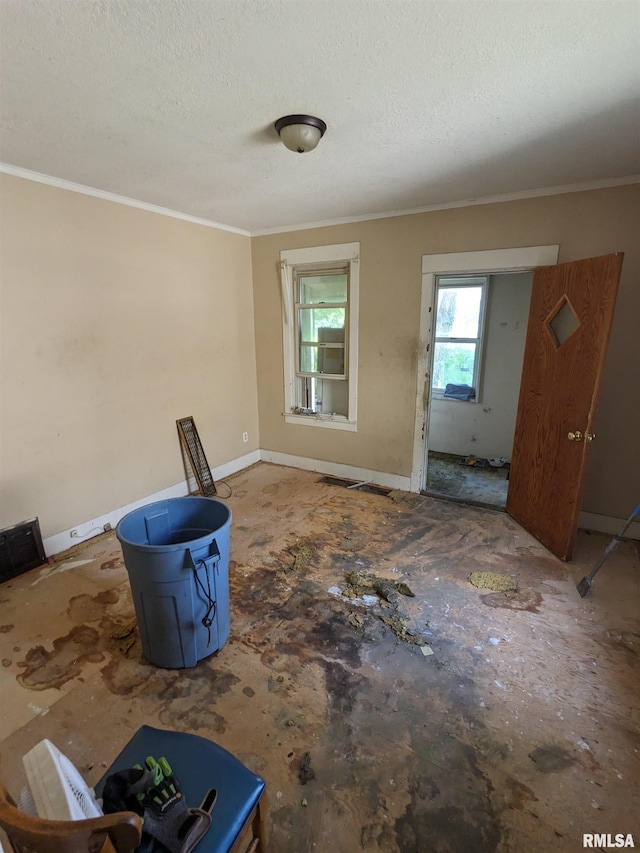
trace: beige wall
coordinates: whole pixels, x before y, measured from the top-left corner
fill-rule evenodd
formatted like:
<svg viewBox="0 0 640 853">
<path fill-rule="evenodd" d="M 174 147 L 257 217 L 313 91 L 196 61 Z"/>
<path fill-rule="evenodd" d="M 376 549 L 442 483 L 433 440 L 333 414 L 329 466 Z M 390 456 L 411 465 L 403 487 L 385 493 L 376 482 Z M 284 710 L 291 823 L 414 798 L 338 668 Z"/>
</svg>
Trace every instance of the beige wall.
<svg viewBox="0 0 640 853">
<path fill-rule="evenodd" d="M 531 293 L 532 273 L 490 275 L 487 302 L 480 391 L 477 402 L 465 402 L 433 397 L 431 405 L 428 446 L 430 451 L 444 452 L 488 458 L 499 457 L 511 459 Z"/>
<path fill-rule="evenodd" d="M 602 392 L 583 505 L 585 511 L 626 518 L 637 502 L 640 465 L 640 383 L 637 376 L 640 363 L 640 248 L 638 238 L 640 215 L 640 185 L 454 209 L 252 238 L 252 246 L 261 448 L 408 476 L 411 471 L 416 389 L 416 368 L 421 282 L 421 256 L 427 254 L 560 243 L 560 262 L 620 251 L 626 254 Z M 283 423 L 282 328 L 278 270 L 279 250 L 354 241 L 361 242 L 360 295 L 359 409 L 357 434 Z"/>
<path fill-rule="evenodd" d="M 0 527 L 38 514 L 46 537 L 180 482 L 184 478 L 174 419 L 194 415 L 212 468 L 259 447 L 407 476 L 411 473 L 422 254 L 560 243 L 560 262 L 621 250 L 626 253 L 583 509 L 624 518 L 637 502 L 640 422 L 640 251 L 636 234 L 640 213 L 640 186 L 631 186 L 386 219 L 252 238 L 201 226 L 4 175 L 0 177 L 1 252 L 0 263 Z M 284 424 L 279 250 L 354 241 L 361 242 L 359 409 L 357 434 Z"/>
<path fill-rule="evenodd" d="M 4 175 L 0 177 L 1 247 L 1 318 L 0 527 L 37 515 L 46 537 L 185 480 L 175 423 L 176 418 L 193 415 L 212 468 L 259 447 L 250 245 L 249 238 Z M 242 443 L 242 431 L 249 432 L 250 443 Z"/>
</svg>

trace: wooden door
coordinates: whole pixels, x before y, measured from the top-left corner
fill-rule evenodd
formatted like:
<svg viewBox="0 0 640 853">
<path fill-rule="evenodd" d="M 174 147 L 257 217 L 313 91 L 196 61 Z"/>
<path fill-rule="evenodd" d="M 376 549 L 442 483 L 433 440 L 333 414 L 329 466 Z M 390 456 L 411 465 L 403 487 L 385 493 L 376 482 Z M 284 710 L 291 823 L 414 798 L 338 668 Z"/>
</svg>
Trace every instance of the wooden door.
<svg viewBox="0 0 640 853">
<path fill-rule="evenodd" d="M 588 453 L 593 436 L 593 426 L 623 258 L 620 253 L 536 270 L 534 277 L 506 509 L 510 515 L 563 561 L 571 558 L 581 504 Z"/>
</svg>

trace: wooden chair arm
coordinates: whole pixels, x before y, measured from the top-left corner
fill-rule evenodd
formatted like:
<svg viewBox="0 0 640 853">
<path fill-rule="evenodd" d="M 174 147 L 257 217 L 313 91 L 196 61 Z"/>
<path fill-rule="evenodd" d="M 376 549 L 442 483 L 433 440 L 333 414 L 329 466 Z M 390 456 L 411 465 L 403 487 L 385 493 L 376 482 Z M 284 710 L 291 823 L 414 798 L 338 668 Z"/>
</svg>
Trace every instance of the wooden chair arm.
<svg viewBox="0 0 640 853">
<path fill-rule="evenodd" d="M 101 850 L 104 846 L 105 838 L 109 838 L 118 853 L 132 853 L 141 843 L 142 819 L 133 812 L 120 812 L 100 817 L 74 821 L 42 819 L 22 812 L 7 800 L 0 797 L 0 822 L 10 838 L 18 842 L 31 843 L 37 838 L 41 841 L 37 849 L 44 851 L 69 849 L 70 840 L 74 839 L 76 843 L 83 843 L 86 850 Z M 4 792 L 0 785 L 0 794 Z"/>
</svg>

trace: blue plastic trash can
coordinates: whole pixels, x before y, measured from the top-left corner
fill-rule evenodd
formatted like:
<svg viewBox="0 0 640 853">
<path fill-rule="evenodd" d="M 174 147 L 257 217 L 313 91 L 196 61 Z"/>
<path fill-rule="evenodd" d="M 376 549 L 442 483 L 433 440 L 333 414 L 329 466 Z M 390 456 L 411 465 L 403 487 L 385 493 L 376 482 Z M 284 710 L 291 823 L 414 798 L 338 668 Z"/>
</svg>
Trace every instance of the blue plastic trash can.
<svg viewBox="0 0 640 853">
<path fill-rule="evenodd" d="M 151 663 L 164 668 L 183 668 L 195 666 L 199 660 L 219 650 L 228 639 L 230 626 L 228 569 L 230 541 L 231 509 L 220 500 L 204 497 L 183 497 L 156 502 L 132 511 L 122 518 L 116 528 L 130 582 L 144 657 Z"/>
</svg>

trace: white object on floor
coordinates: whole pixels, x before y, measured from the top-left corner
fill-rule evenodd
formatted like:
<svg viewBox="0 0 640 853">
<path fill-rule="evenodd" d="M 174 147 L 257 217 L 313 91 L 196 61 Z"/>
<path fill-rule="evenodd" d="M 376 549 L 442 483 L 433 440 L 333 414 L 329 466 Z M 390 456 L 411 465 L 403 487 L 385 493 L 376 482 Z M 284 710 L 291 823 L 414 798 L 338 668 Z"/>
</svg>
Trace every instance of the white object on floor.
<svg viewBox="0 0 640 853">
<path fill-rule="evenodd" d="M 499 457 L 497 458 L 493 458 L 487 459 L 490 465 L 495 468 L 501 468 L 506 464 L 508 460 L 504 457 Z"/>
<path fill-rule="evenodd" d="M 94 794 L 70 760 L 55 747 L 48 739 L 44 739 L 23 756 L 23 763 L 31 796 L 39 817 L 52 820 L 75 820 L 102 816 L 103 812 L 96 801 Z"/>
</svg>

